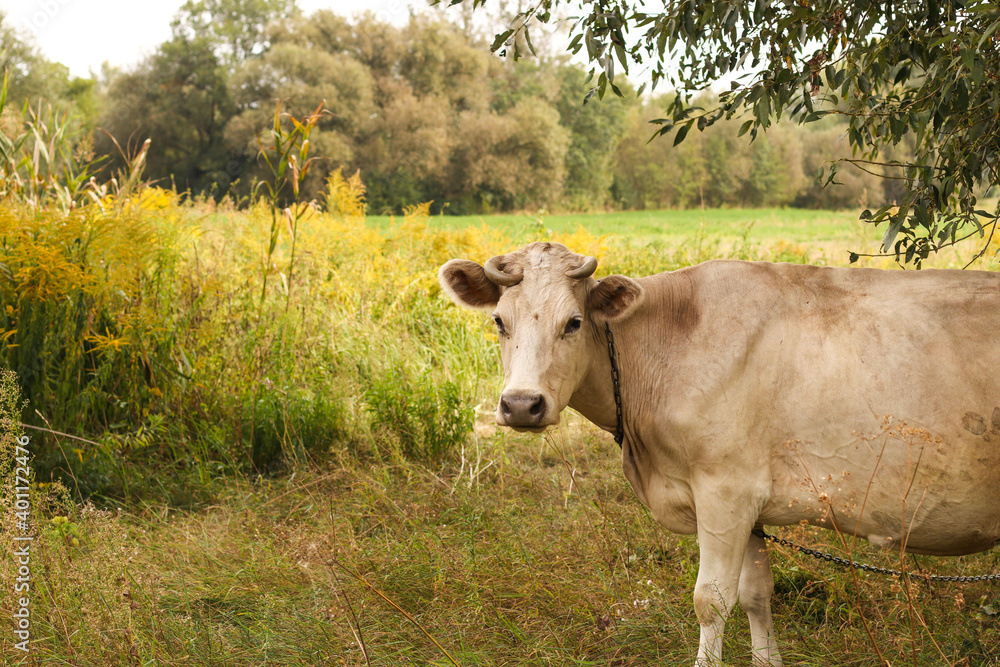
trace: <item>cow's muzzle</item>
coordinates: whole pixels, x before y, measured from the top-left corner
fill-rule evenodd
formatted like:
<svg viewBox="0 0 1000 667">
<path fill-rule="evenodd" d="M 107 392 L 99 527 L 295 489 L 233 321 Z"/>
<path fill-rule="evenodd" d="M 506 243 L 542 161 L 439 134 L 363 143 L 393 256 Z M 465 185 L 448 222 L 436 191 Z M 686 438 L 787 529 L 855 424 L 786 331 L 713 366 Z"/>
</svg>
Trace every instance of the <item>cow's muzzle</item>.
<svg viewBox="0 0 1000 667">
<path fill-rule="evenodd" d="M 500 399 L 497 412 L 497 421 L 500 425 L 509 426 L 517 429 L 542 430 L 551 423 L 549 419 L 549 403 L 543 394 L 533 392 L 517 391 L 508 391 L 503 393 Z"/>
</svg>

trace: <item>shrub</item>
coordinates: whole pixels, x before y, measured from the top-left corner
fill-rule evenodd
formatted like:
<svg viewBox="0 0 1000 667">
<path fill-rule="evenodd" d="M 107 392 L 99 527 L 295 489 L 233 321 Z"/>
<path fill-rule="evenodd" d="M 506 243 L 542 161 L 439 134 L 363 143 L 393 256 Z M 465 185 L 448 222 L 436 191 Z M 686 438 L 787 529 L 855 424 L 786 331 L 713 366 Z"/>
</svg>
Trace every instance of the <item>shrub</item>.
<svg viewBox="0 0 1000 667">
<path fill-rule="evenodd" d="M 19 374 L 23 392 L 39 419 L 55 430 L 95 433 L 141 427 L 153 413 L 166 409 L 176 387 L 177 359 L 173 282 L 170 277 L 177 265 L 178 235 L 167 220 L 145 213 L 105 213 L 95 204 L 65 214 L 50 208 L 32 212 L 12 203 L 0 208 L 0 269 L 5 273 L 0 285 L 0 363 Z M 41 449 L 36 464 L 43 473 L 66 459 L 54 447 Z"/>
<path fill-rule="evenodd" d="M 474 411 L 460 395 L 458 386 L 452 382 L 437 383 L 426 371 L 414 382 L 405 370 L 398 366 L 378 376 L 362 370 L 362 378 L 367 386 L 364 393 L 366 409 L 372 421 L 371 430 L 380 443 L 392 453 L 398 453 L 410 460 L 438 462 L 458 447 L 473 428 Z"/>
<path fill-rule="evenodd" d="M 311 391 L 309 387 L 286 385 L 282 387 L 268 380 L 262 393 L 244 395 L 240 423 L 243 428 L 249 431 L 242 440 L 249 445 L 251 460 L 255 470 L 262 472 L 272 472 L 287 463 L 298 464 L 317 461 L 337 443 L 344 440 L 348 432 L 346 415 L 343 404 L 335 397 L 322 392 Z M 246 428 L 252 424 L 252 431 Z"/>
</svg>

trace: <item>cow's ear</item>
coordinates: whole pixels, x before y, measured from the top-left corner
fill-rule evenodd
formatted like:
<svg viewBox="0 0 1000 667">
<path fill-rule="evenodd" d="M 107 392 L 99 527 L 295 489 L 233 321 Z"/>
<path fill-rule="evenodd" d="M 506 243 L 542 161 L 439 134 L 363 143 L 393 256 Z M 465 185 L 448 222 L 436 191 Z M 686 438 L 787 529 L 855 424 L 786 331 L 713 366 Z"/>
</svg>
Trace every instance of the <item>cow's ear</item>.
<svg viewBox="0 0 1000 667">
<path fill-rule="evenodd" d="M 619 321 L 629 317 L 642 302 L 644 298 L 644 291 L 641 285 L 633 279 L 620 275 L 610 275 L 599 281 L 595 287 L 590 290 L 588 297 L 588 310 L 598 317 L 610 322 Z"/>
<path fill-rule="evenodd" d="M 500 296 L 500 287 L 488 279 L 482 266 L 473 261 L 460 259 L 453 259 L 444 264 L 439 271 L 438 276 L 440 284 L 447 295 L 458 305 L 476 309 L 491 309 L 496 306 Z"/>
</svg>

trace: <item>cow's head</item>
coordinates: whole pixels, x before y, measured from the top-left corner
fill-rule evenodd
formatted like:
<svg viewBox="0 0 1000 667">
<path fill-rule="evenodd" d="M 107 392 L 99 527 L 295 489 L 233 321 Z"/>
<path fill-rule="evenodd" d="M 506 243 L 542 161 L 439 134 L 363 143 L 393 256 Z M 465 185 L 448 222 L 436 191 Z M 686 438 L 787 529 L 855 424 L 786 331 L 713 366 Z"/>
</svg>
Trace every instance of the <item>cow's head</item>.
<svg viewBox="0 0 1000 667">
<path fill-rule="evenodd" d="M 558 423 L 560 414 L 587 374 L 596 354 L 607 354 L 603 330 L 605 322 L 619 321 L 629 316 L 643 299 L 643 289 L 637 282 L 624 276 L 611 275 L 598 282 L 592 277 L 597 265 L 596 259 L 571 252 L 565 246 L 554 243 L 533 243 L 522 250 L 491 258 L 484 266 L 472 261 L 457 259 L 448 262 L 439 270 L 439 280 L 444 290 L 456 304 L 470 308 L 491 310 L 498 331 L 505 376 L 505 385 L 496 412 L 496 423 L 520 430 L 539 431 Z"/>
</svg>

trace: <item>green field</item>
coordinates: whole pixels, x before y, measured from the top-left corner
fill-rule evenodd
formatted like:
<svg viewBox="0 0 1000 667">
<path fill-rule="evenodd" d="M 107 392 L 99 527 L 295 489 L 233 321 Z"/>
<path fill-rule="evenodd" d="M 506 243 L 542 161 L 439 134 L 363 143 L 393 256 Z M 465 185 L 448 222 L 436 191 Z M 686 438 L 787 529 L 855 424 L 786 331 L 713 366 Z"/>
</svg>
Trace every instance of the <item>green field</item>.
<svg viewBox="0 0 1000 667">
<path fill-rule="evenodd" d="M 481 225 L 503 230 L 516 238 L 542 226 L 553 231 L 573 232 L 579 225 L 596 235 L 613 235 L 639 243 L 663 239 L 677 240 L 693 236 L 704 230 L 713 236 L 729 239 L 742 237 L 749 230 L 750 239 L 762 242 L 780 240 L 803 242 L 852 241 L 863 233 L 873 237 L 878 234 L 870 228 L 865 229 L 859 221 L 857 212 L 840 212 L 797 209 L 766 209 L 705 209 L 657 211 L 623 211 L 596 213 L 554 214 L 499 214 L 487 216 L 432 216 L 429 224 L 435 228 L 458 229 Z M 388 216 L 370 216 L 367 221 L 382 228 L 390 226 L 396 219 Z"/>
<path fill-rule="evenodd" d="M 782 208 L 741 209 L 718 208 L 709 209 L 598 212 L 565 214 L 532 213 L 461 216 L 438 215 L 427 218 L 428 228 L 436 230 L 488 229 L 504 234 L 514 244 L 558 234 L 571 234 L 579 230 L 604 238 L 609 248 L 645 249 L 671 249 L 686 252 L 688 260 L 702 260 L 724 256 L 753 260 L 796 261 L 845 266 L 852 251 L 863 255 L 857 266 L 900 267 L 892 257 L 864 257 L 879 254 L 885 224 L 877 228 L 859 219 L 860 211 L 836 211 Z M 927 268 L 963 268 L 983 245 L 972 241 L 944 250 L 924 263 Z M 403 218 L 392 216 L 369 216 L 366 223 L 387 232 L 398 226 Z M 999 244 L 995 239 L 989 251 L 979 263 L 980 268 L 996 268 Z M 995 207 L 996 203 L 992 200 L 982 202 L 986 208 Z M 785 252 L 791 244 L 795 258 Z"/>
<path fill-rule="evenodd" d="M 9 622 L 0 633 L 3 665 L 89 665 L 626 666 L 692 664 L 699 636 L 691 599 L 698 563 L 697 541 L 660 530 L 627 485 L 613 439 L 573 415 L 544 436 L 496 430 L 490 420 L 503 374 L 487 316 L 452 307 L 437 288 L 435 271 L 454 255 L 484 258 L 534 239 L 559 238 L 601 255 L 601 270 L 642 274 L 718 257 L 843 264 L 862 239 L 853 214 L 783 210 L 670 211 L 533 217 L 348 218 L 316 213 L 300 221 L 293 272 L 291 232 L 280 231 L 269 268 L 263 266 L 271 220 L 265 207 L 243 212 L 183 203 L 161 190 L 101 215 L 32 214 L 0 202 L 0 263 L 21 281 L 1 281 L 4 367 L 18 369 L 33 402 L 21 415 L 34 452 L 31 653 L 17 651 Z M 784 548 L 775 550 L 775 625 L 786 664 L 814 666 L 1000 665 L 1000 592 L 995 584 L 914 584 L 844 571 Z M 851 556 L 857 560 L 953 575 L 1000 571 L 1000 550 L 959 558 L 901 558 L 862 543 Z M 738 611 L 726 629 L 727 665 L 749 665 L 749 629 Z M 842 556 L 835 534 L 791 527 L 780 534 Z M 18 415 L 10 375 L 0 386 L 2 417 Z M 9 465 L 17 417 L 4 422 L 3 465 Z M 10 557 L 0 560 L 0 579 L 13 582 L 18 564 Z M 12 523 L 4 521 L 1 539 L 12 545 Z"/>
</svg>

